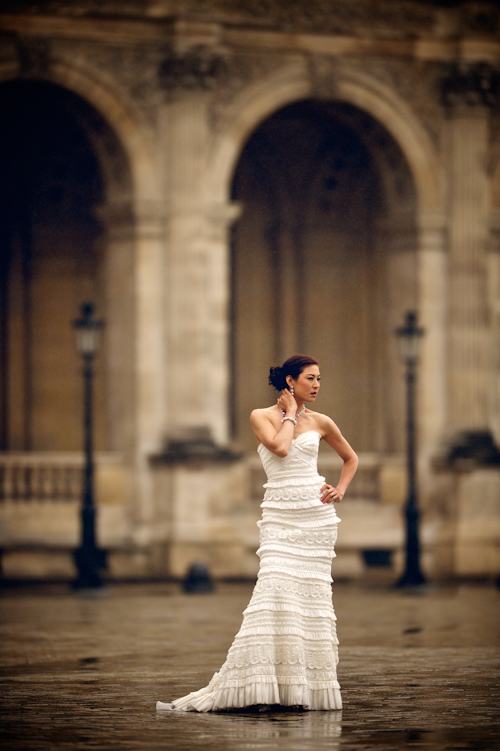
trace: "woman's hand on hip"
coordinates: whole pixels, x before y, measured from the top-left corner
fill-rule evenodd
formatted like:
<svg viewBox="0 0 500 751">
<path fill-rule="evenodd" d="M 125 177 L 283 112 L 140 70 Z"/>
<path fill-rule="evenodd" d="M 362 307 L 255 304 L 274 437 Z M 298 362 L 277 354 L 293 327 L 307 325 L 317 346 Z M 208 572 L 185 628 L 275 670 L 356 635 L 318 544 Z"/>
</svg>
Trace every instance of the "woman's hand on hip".
<svg viewBox="0 0 500 751">
<path fill-rule="evenodd" d="M 325 504 L 333 502 L 338 503 L 344 498 L 344 494 L 337 490 L 338 489 L 325 483 L 321 489 L 322 496 L 321 497 L 321 502 Z"/>
</svg>

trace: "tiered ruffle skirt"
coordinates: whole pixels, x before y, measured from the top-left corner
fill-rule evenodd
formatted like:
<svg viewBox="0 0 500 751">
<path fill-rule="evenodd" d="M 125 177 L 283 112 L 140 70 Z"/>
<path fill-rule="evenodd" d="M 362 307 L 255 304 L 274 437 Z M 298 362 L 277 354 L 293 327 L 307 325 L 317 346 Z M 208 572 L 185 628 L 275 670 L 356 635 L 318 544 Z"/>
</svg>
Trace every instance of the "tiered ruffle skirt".
<svg viewBox="0 0 500 751">
<path fill-rule="evenodd" d="M 333 506 L 321 504 L 319 491 L 324 480 L 316 474 L 313 478 L 297 478 L 267 483 L 260 526 L 260 571 L 250 602 L 244 613 L 243 623 L 230 649 L 225 663 L 206 687 L 168 704 L 157 703 L 159 708 L 204 712 L 277 704 L 315 710 L 339 710 L 342 705 L 339 684 L 337 680 L 338 645 L 331 587 L 331 566 L 339 521 Z"/>
</svg>

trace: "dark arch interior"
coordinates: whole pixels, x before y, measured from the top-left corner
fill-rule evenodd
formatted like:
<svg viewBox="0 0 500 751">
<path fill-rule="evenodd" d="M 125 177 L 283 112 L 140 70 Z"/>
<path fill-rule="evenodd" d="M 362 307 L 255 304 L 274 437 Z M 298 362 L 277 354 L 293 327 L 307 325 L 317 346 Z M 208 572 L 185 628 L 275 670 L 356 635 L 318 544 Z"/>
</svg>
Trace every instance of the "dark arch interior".
<svg viewBox="0 0 500 751">
<path fill-rule="evenodd" d="M 371 155 L 360 135 L 325 104 L 308 100 L 285 107 L 269 118 L 252 134 L 244 149 L 234 177 L 233 197 L 243 199 L 248 184 L 259 189 L 268 204 L 271 216 L 288 211 L 302 215 L 307 209 L 322 213 L 332 221 L 342 221 L 352 213 L 353 207 L 350 199 L 355 192 L 363 193 L 369 213 L 376 212 L 382 197 Z"/>
<path fill-rule="evenodd" d="M 90 248 L 92 237 L 99 233 L 99 225 L 92 213 L 93 207 L 102 202 L 103 187 L 98 163 L 85 132 L 78 122 L 78 113 L 84 103 L 69 92 L 45 82 L 19 81 L 2 84 L 0 100 L 0 124 L 2 171 L 0 177 L 2 228 L 10 234 L 21 226 L 34 225 L 44 222 L 58 222 L 66 224 L 78 224 L 86 229 Z"/>
<path fill-rule="evenodd" d="M 341 424 L 361 426 L 351 434 L 360 451 L 396 449 L 400 439 L 379 423 L 392 391 L 387 379 L 386 337 L 396 308 L 411 304 L 415 291 L 414 266 L 407 239 L 414 233 L 415 189 L 407 164 L 397 144 L 382 126 L 369 115 L 346 103 L 305 100 L 281 109 L 256 128 L 243 150 L 233 178 L 232 198 L 242 204 L 242 216 L 233 233 L 233 410 L 235 435 L 245 444 L 249 412 L 255 407 L 270 404 L 275 397 L 266 386 L 266 374 L 270 364 L 279 363 L 295 352 L 305 352 L 318 358 L 331 385 L 324 387 L 320 410 L 336 416 Z M 399 250 L 396 224 L 404 225 L 405 244 L 402 279 L 395 294 L 391 266 Z"/>
<path fill-rule="evenodd" d="M 2 394 L 1 449 L 6 450 L 67 450 L 80 448 L 80 386 L 70 324 L 83 300 L 92 299 L 103 310 L 103 233 L 97 210 L 105 201 L 107 187 L 100 157 L 94 143 L 109 143 L 109 128 L 96 112 L 75 94 L 47 82 L 19 80 L 0 85 L 0 206 L 2 359 L 1 372 Z M 105 419 L 97 417 L 97 446 L 105 446 Z M 102 371 L 97 381 L 97 400 L 101 407 L 104 397 L 104 381 Z"/>
</svg>

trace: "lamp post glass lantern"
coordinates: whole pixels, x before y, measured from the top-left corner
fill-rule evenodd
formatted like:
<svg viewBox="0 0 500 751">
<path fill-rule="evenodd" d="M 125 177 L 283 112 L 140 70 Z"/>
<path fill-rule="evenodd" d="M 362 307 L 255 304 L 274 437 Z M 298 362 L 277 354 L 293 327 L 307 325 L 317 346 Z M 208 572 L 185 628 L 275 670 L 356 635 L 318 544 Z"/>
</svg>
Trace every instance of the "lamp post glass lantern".
<svg viewBox="0 0 500 751">
<path fill-rule="evenodd" d="M 75 330 L 76 338 L 76 346 L 78 354 L 83 358 L 87 357 L 94 358 L 98 353 L 103 325 L 103 321 L 94 317 L 93 312 L 93 305 L 90 303 L 84 303 L 81 310 L 82 317 L 74 321 L 73 326 Z"/>
<path fill-rule="evenodd" d="M 416 371 L 420 353 L 420 346 L 425 330 L 417 325 L 417 312 L 407 310 L 404 325 L 395 331 L 400 347 L 400 356 L 406 366 L 407 400 L 407 460 L 408 482 L 407 500 L 405 509 L 406 523 L 406 563 L 405 572 L 397 583 L 398 587 L 417 586 L 425 583 L 425 578 L 420 569 L 419 514 L 416 475 L 416 432 L 415 409 Z"/>
<path fill-rule="evenodd" d="M 73 322 L 76 339 L 76 348 L 83 361 L 84 399 L 83 411 L 84 449 L 85 460 L 82 493 L 81 520 L 81 545 L 73 554 L 79 575 L 72 585 L 76 588 L 96 588 L 102 586 L 100 570 L 106 567 L 106 553 L 97 547 L 95 539 L 94 469 L 93 444 L 93 360 L 97 356 L 104 322 L 94 316 L 94 305 L 88 301 L 82 305 L 80 318 Z"/>
<path fill-rule="evenodd" d="M 407 311 L 405 317 L 405 325 L 396 329 L 396 334 L 398 338 L 401 359 L 408 366 L 416 366 L 419 360 L 420 352 L 421 339 L 425 332 L 423 328 L 417 326 L 417 315 L 415 311 Z"/>
</svg>

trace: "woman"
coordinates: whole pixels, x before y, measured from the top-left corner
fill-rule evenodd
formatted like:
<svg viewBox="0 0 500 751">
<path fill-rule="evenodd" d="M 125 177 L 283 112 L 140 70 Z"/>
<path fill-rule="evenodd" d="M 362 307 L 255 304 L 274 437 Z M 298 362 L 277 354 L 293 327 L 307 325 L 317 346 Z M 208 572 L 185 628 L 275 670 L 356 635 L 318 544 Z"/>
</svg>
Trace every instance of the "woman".
<svg viewBox="0 0 500 751">
<path fill-rule="evenodd" d="M 338 654 L 335 620 L 331 594 L 331 566 L 339 521 L 333 504 L 341 501 L 357 468 L 357 456 L 331 418 L 306 408 L 306 403 L 314 404 L 320 387 L 320 373 L 317 361 L 311 357 L 297 355 L 288 359 L 283 366 L 270 369 L 269 383 L 281 392 L 276 405 L 251 412 L 251 424 L 257 439 L 259 454 L 268 478 L 260 527 L 260 568 L 257 582 L 240 629 L 228 653 L 227 660 L 208 686 L 168 704 L 157 702 L 157 708 L 204 712 L 258 706 L 284 705 L 314 710 L 338 710 L 342 705 L 336 670 Z M 318 445 L 322 439 L 338 453 L 344 462 L 339 481 L 335 487 L 324 482 L 317 472 Z"/>
</svg>

